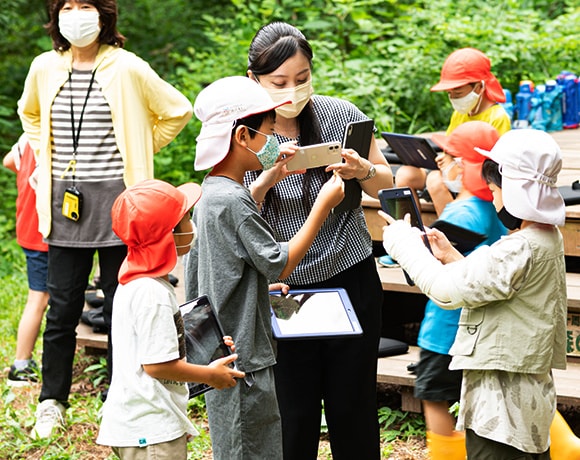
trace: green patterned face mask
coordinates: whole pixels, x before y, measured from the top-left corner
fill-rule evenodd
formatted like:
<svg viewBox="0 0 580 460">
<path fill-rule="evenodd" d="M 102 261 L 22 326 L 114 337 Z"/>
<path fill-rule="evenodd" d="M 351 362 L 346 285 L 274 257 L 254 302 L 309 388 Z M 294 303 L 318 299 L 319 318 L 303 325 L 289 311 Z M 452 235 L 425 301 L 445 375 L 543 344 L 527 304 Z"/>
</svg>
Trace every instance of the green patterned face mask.
<svg viewBox="0 0 580 460">
<path fill-rule="evenodd" d="M 263 170 L 267 170 L 273 167 L 276 162 L 278 158 L 280 153 L 280 149 L 278 141 L 275 136 L 265 134 L 252 128 L 247 126 L 247 128 L 253 131 L 266 137 L 267 140 L 263 147 L 257 152 L 254 151 L 248 147 L 245 147 L 257 156 L 259 161 L 262 166 Z"/>
</svg>

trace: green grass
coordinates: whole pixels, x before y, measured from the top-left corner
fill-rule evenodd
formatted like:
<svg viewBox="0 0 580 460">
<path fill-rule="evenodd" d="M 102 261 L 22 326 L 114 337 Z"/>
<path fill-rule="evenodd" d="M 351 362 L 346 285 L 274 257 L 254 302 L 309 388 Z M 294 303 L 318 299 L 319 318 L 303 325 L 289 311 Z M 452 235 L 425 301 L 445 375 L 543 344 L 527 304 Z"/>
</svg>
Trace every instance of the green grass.
<svg viewBox="0 0 580 460">
<path fill-rule="evenodd" d="M 87 355 L 80 349 L 75 360 L 75 373 L 69 401 L 71 406 L 67 411 L 67 432 L 50 440 L 33 440 L 28 435 L 35 422 L 34 414 L 40 389 L 40 384 L 14 390 L 7 386 L 5 376 L 14 356 L 18 323 L 27 295 L 27 286 L 24 255 L 11 241 L 7 244 L 0 242 L 0 247 L 9 248 L 10 256 L 14 261 L 14 268 L 8 269 L 4 264 L 0 279 L 0 364 L 3 370 L 0 380 L 0 458 L 8 460 L 16 459 L 69 460 L 77 459 L 88 460 L 111 460 L 116 458 L 107 447 L 95 445 L 98 431 L 99 412 L 102 406 L 100 395 L 106 373 L 106 362 L 104 357 Z M 381 426 L 382 458 L 388 458 L 393 451 L 394 442 L 407 440 L 410 436 L 425 436 L 423 416 L 408 413 L 382 406 L 378 414 Z M 204 398 L 200 397 L 190 401 L 189 410 L 190 416 L 200 433 L 189 445 L 188 456 L 189 460 L 204 460 L 210 458 L 211 443 L 207 428 Z M 326 433 L 326 426 L 321 426 L 322 438 L 318 459 L 332 459 Z M 33 357 L 40 363 L 42 342 L 40 337 Z"/>
</svg>

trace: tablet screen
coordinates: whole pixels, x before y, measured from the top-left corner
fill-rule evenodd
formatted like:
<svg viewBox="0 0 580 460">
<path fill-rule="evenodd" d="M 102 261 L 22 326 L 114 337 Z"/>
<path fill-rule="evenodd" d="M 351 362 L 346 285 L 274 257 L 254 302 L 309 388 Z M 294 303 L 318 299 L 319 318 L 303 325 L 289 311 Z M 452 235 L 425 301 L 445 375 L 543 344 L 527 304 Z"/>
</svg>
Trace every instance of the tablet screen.
<svg viewBox="0 0 580 460">
<path fill-rule="evenodd" d="M 326 338 L 342 336 L 357 336 L 363 333 L 349 298 L 345 290 L 341 288 L 333 289 L 301 290 L 291 290 L 286 296 L 279 292 L 271 293 L 270 299 L 271 303 L 273 335 L 276 339 L 311 338 Z"/>
<path fill-rule="evenodd" d="M 186 358 L 189 363 L 201 365 L 206 365 L 218 358 L 231 354 L 231 351 L 228 346 L 224 344 L 223 339 L 224 333 L 216 314 L 207 296 L 202 296 L 186 303 L 180 307 L 184 323 L 186 348 Z M 195 383 L 188 383 L 191 398 L 212 389 L 209 385 L 201 383 Z"/>
</svg>

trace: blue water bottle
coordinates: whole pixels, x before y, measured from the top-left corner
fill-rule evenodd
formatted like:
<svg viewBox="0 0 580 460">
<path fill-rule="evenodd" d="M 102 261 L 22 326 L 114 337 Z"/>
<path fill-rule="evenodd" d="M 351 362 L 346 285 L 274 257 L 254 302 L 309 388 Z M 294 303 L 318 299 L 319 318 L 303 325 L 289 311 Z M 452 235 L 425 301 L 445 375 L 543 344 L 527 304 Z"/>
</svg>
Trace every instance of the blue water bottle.
<svg viewBox="0 0 580 460">
<path fill-rule="evenodd" d="M 530 80 L 524 80 L 520 82 L 518 93 L 516 95 L 516 123 L 514 123 L 514 127 L 524 128 L 529 126 L 529 121 L 528 119 L 531 108 L 531 100 L 534 89 L 534 83 Z"/>
<path fill-rule="evenodd" d="M 513 121 L 514 117 L 514 106 L 511 91 L 508 89 L 503 89 L 506 101 L 503 103 L 499 103 L 501 104 L 508 115 L 510 122 Z"/>
<path fill-rule="evenodd" d="M 563 94 L 561 85 L 558 84 L 557 81 L 552 79 L 546 82 L 544 98 L 543 99 L 543 115 L 546 121 L 546 128 L 545 130 L 549 132 L 562 130 L 563 124 Z"/>
<path fill-rule="evenodd" d="M 579 105 L 580 101 L 579 92 L 580 80 L 574 73 L 567 71 L 563 71 L 558 75 L 557 80 L 559 86 L 561 87 L 563 95 L 562 102 L 562 108 L 563 128 L 568 129 L 578 128 L 580 124 L 580 109 Z"/>
</svg>

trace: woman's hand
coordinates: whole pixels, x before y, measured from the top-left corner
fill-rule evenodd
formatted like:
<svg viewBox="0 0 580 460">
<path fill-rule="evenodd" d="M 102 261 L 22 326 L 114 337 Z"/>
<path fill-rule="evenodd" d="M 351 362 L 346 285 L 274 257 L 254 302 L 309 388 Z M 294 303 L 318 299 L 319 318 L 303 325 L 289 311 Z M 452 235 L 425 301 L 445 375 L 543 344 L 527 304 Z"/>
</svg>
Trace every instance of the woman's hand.
<svg viewBox="0 0 580 460">
<path fill-rule="evenodd" d="M 341 178 L 346 180 L 351 179 L 361 179 L 367 176 L 372 165 L 371 162 L 363 158 L 353 149 L 343 149 L 341 155 L 343 159 L 343 162 L 329 165 L 325 170 L 328 172 L 333 171 L 337 173 Z"/>
</svg>

